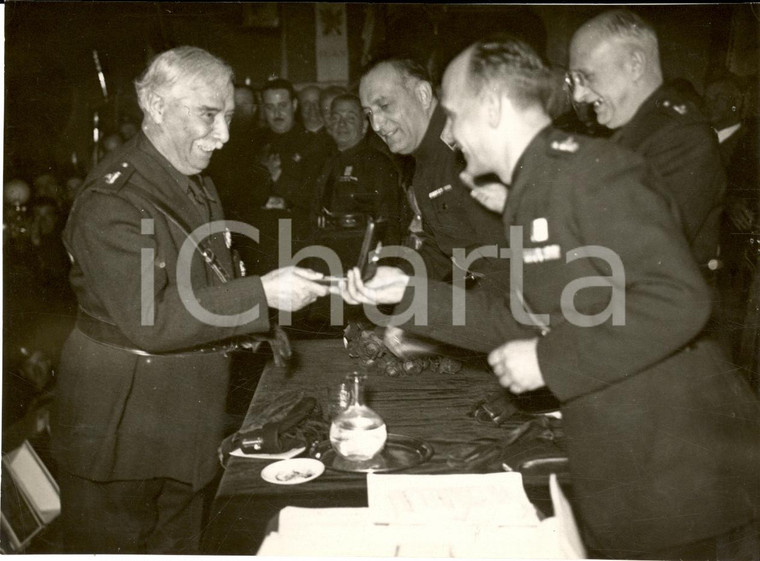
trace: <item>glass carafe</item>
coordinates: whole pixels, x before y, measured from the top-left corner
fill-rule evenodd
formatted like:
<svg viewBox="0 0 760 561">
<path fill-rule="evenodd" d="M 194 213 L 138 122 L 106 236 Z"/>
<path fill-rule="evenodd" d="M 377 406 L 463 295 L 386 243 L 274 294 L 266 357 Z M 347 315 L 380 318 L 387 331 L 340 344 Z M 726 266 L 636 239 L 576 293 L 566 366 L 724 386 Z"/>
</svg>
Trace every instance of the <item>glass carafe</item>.
<svg viewBox="0 0 760 561">
<path fill-rule="evenodd" d="M 387 439 L 387 430 L 385 422 L 375 411 L 363 404 L 363 396 L 365 376 L 354 373 L 347 377 L 351 382 L 352 388 L 350 405 L 333 419 L 330 430 L 330 439 L 333 449 L 341 456 L 351 461 L 367 461 L 382 450 Z"/>
</svg>

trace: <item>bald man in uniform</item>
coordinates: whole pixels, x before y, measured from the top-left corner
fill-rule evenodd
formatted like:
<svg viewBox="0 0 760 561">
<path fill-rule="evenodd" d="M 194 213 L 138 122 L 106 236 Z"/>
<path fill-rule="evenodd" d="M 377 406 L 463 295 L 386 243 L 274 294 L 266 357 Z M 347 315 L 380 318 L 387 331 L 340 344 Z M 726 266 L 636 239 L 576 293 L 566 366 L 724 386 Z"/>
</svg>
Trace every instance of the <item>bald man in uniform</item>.
<svg viewBox="0 0 760 561">
<path fill-rule="evenodd" d="M 439 282 L 414 279 L 391 267 L 379 267 L 376 276 L 364 285 L 357 269 L 350 271 L 344 297 L 349 303 L 411 305 L 413 310 L 427 309 L 427 323 L 395 317 L 408 331 L 489 354 L 489 362 L 501 385 L 519 394 L 546 386 L 559 399 L 567 445 L 573 505 L 590 556 L 617 559 L 750 559 L 760 551 L 756 525 L 760 504 L 757 474 L 760 467 L 760 406 L 745 381 L 732 369 L 716 343 L 700 335 L 710 312 L 708 289 L 692 257 L 686 241 L 643 157 L 609 142 L 554 130 L 547 110 L 549 71 L 530 47 L 514 38 L 475 43 L 453 61 L 444 74 L 442 104 L 448 116 L 447 131 L 462 149 L 472 176 L 493 172 L 510 189 L 502 219 L 511 250 L 509 258 L 523 273 L 510 284 L 511 294 L 480 290 L 466 295 Z M 416 293 L 421 283 L 427 283 L 427 301 Z M 455 311 L 464 311 L 464 325 L 454 324 Z"/>
<path fill-rule="evenodd" d="M 626 8 L 606 11 L 585 23 L 575 32 L 570 45 L 570 76 L 575 101 L 591 104 L 599 124 L 615 131 L 611 140 L 642 155 L 662 178 L 664 188 L 677 207 L 693 256 L 706 278 L 711 282 L 718 263 L 719 227 L 726 186 L 717 140 L 709 122 L 696 106 L 663 81 L 657 34 L 653 27 L 641 17 Z"/>
</svg>

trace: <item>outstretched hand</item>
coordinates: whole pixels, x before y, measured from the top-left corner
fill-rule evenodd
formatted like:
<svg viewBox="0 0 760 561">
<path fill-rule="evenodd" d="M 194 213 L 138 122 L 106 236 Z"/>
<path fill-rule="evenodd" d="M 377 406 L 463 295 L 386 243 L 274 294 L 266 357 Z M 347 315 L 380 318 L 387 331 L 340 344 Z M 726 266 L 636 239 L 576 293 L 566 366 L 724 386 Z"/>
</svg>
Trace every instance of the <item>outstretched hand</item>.
<svg viewBox="0 0 760 561">
<path fill-rule="evenodd" d="M 346 284 L 342 287 L 342 295 L 345 301 L 350 304 L 370 304 L 374 305 L 383 304 L 394 304 L 401 301 L 410 278 L 398 268 L 386 266 L 379 266 L 373 278 L 365 283 L 361 279 L 361 273 L 358 268 L 354 268 L 348 272 Z"/>
<path fill-rule="evenodd" d="M 329 288 L 314 281 L 324 278 L 322 274 L 308 269 L 293 266 L 289 266 L 269 272 L 260 278 L 262 282 L 269 307 L 285 311 L 296 311 L 312 303 L 319 297 L 329 294 Z"/>
</svg>

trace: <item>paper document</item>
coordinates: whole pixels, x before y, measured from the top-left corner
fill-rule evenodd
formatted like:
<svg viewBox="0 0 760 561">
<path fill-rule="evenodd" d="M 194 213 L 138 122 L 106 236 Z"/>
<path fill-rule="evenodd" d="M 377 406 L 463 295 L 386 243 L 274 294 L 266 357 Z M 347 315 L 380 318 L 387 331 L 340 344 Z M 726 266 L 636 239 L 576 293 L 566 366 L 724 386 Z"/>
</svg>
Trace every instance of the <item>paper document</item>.
<svg viewBox="0 0 760 561">
<path fill-rule="evenodd" d="M 487 474 L 417 475 L 383 474 L 369 473 L 367 479 L 369 508 L 375 523 L 410 524 L 463 523 L 494 526 L 537 526 L 539 522 L 537 513 L 524 491 L 521 474 L 516 472 Z"/>
<path fill-rule="evenodd" d="M 586 557 L 570 507 L 553 474 L 549 483 L 556 516 L 540 521 L 524 493 L 520 475 L 512 473 L 421 476 L 368 474 L 369 508 L 316 508 L 286 507 L 280 512 L 278 530 L 267 536 L 257 554 L 261 556 L 332 557 L 388 557 L 528 559 L 582 559 Z M 387 519 L 394 517 L 416 521 L 412 523 L 375 523 L 379 512 Z"/>
</svg>

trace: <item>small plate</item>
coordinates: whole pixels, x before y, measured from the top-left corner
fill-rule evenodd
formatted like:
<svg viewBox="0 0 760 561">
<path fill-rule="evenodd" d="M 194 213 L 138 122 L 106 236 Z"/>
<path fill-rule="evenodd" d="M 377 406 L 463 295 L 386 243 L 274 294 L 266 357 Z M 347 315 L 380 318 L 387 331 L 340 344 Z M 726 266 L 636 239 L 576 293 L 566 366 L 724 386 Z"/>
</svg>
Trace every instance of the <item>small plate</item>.
<svg viewBox="0 0 760 561">
<path fill-rule="evenodd" d="M 284 452 L 271 454 L 261 453 L 253 453 L 249 454 L 245 453 L 239 448 L 233 450 L 229 455 L 242 458 L 253 459 L 276 460 L 283 460 L 292 458 L 298 455 L 304 451 L 305 447 L 301 446 Z"/>
<path fill-rule="evenodd" d="M 261 477 L 266 481 L 270 483 L 282 485 L 293 485 L 300 484 L 315 479 L 323 473 L 325 468 L 324 464 L 318 460 L 307 458 L 297 458 L 293 459 L 283 460 L 269 465 L 262 470 Z"/>
</svg>

